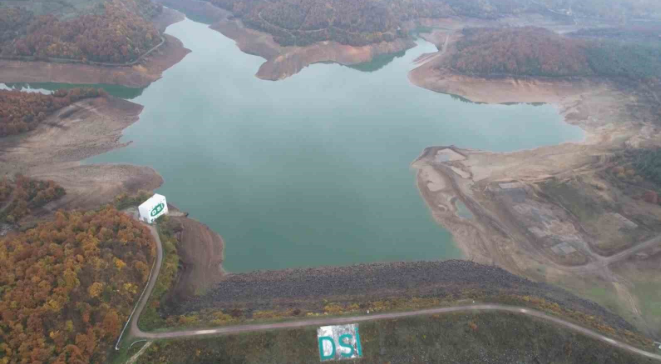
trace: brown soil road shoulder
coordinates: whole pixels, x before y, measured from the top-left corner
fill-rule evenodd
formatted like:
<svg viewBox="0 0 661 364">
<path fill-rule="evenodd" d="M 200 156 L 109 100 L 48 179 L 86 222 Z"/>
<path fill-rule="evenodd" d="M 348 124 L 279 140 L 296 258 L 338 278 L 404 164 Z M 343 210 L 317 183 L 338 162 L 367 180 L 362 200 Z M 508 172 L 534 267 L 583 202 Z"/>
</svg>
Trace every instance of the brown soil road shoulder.
<svg viewBox="0 0 661 364">
<path fill-rule="evenodd" d="M 181 225 L 181 232 L 179 233 L 177 250 L 183 267 L 179 273 L 178 279 L 172 291 L 173 297 L 184 296 L 190 296 L 201 293 L 220 281 L 224 273 L 221 266 L 224 259 L 224 242 L 220 235 L 212 230 L 208 226 L 187 217 L 171 217 L 171 220 Z"/>
</svg>

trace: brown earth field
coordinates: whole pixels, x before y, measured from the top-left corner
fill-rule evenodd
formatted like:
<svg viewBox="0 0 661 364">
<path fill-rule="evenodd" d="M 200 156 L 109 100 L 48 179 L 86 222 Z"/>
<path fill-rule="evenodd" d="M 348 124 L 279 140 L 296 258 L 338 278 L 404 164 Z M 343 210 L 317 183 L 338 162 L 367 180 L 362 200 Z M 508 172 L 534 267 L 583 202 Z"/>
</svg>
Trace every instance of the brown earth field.
<svg viewBox="0 0 661 364">
<path fill-rule="evenodd" d="M 182 298 L 202 294 L 219 282 L 224 273 L 222 268 L 224 245 L 222 237 L 202 223 L 184 216 L 170 212 L 171 222 L 180 225 L 177 229 L 177 253 L 179 257 L 180 267 L 178 271 L 177 280 L 169 294 L 171 299 L 178 300 Z"/>
<path fill-rule="evenodd" d="M 193 16 L 200 17 L 211 23 L 211 28 L 236 41 L 237 45 L 243 52 L 263 57 L 266 61 L 258 70 L 256 76 L 261 79 L 268 80 L 280 80 L 292 76 L 311 64 L 320 63 L 338 63 L 344 65 L 353 65 L 371 61 L 374 57 L 385 54 L 395 53 L 412 48 L 416 44 L 411 40 L 398 39 L 392 42 L 383 42 L 372 45 L 356 47 L 340 44 L 336 42 L 320 42 L 307 47 L 289 46 L 282 46 L 276 43 L 271 35 L 251 29 L 246 28 L 240 20 L 232 19 L 232 13 L 216 7 L 207 2 L 192 0 L 159 0 L 163 5 L 177 9 Z"/>
<path fill-rule="evenodd" d="M 498 265 L 513 273 L 538 281 L 553 283 L 600 304 L 625 318 L 652 337 L 661 338 L 659 303 L 661 259 L 661 206 L 643 201 L 641 196 L 652 187 L 631 166 L 631 161 L 619 157 L 623 151 L 661 147 L 658 86 L 628 83 L 624 81 L 589 78 L 556 79 L 540 78 L 480 78 L 454 73 L 446 64 L 453 51 L 451 34 L 446 50 L 422 57 L 417 68 L 410 72 L 409 79 L 416 85 L 438 92 L 457 95 L 476 103 L 548 103 L 554 105 L 566 122 L 581 127 L 586 134 L 583 141 L 508 153 L 498 153 L 448 146 L 428 147 L 412 165 L 416 170 L 419 190 L 436 220 L 449 230 L 467 258 L 477 262 Z M 465 206 L 473 216 L 458 213 Z M 617 174 L 613 170 L 624 169 L 628 174 Z"/>
<path fill-rule="evenodd" d="M 20 173 L 30 177 L 53 180 L 63 187 L 67 194 L 62 198 L 48 204 L 40 211 L 34 211 L 37 216 L 61 208 L 94 209 L 103 204 L 112 202 L 115 196 L 121 193 L 133 194 L 140 190 L 154 190 L 162 184 L 162 177 L 150 167 L 114 164 L 108 165 L 85 165 L 80 162 L 85 159 L 124 146 L 119 140 L 124 129 L 138 120 L 142 106 L 123 100 L 112 97 L 101 97 L 79 101 L 52 114 L 34 130 L 22 135 L 0 139 L 0 175 L 9 176 Z"/>
<path fill-rule="evenodd" d="M 0 60 L 0 83 L 35 82 L 45 82 L 87 84 L 114 84 L 138 88 L 145 87 L 161 78 L 163 72 L 179 62 L 190 52 L 178 39 L 169 35 L 164 35 L 165 43 L 156 50 L 141 60 L 138 64 L 131 66 L 108 67 L 77 64 Z M 183 20 L 183 15 L 173 10 L 165 8 L 163 13 L 153 21 L 159 29 L 164 30 L 168 25 Z"/>
</svg>

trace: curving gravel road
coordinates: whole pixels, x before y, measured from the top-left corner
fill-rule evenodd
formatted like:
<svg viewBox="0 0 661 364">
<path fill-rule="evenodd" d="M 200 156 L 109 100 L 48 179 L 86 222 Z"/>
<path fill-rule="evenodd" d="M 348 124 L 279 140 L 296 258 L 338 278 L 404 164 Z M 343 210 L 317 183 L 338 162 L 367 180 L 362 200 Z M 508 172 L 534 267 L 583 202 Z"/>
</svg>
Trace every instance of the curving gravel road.
<svg viewBox="0 0 661 364">
<path fill-rule="evenodd" d="M 198 337 L 244 333 L 271 330 L 345 324 L 379 320 L 394 319 L 418 316 L 464 312 L 482 312 L 493 311 L 520 314 L 541 319 L 601 341 L 626 351 L 657 360 L 661 361 L 661 355 L 645 351 L 625 343 L 612 339 L 594 331 L 556 317 L 548 315 L 539 311 L 527 308 L 494 304 L 479 304 L 428 309 L 404 312 L 399 312 L 354 316 L 327 318 L 321 318 L 272 323 L 229 326 L 216 328 L 192 330 L 179 330 L 155 332 L 143 332 L 138 326 L 139 318 L 154 288 L 161 266 L 163 256 L 161 240 L 154 226 L 148 226 L 157 244 L 157 258 L 147 285 L 140 298 L 124 329 L 128 326 L 130 335 L 133 340 L 145 340 L 168 339 Z M 124 330 L 115 349 L 119 350 L 119 346 Z"/>
<path fill-rule="evenodd" d="M 140 316 L 150 297 L 157 280 L 162 265 L 163 255 L 162 243 L 159 235 L 155 227 L 147 224 L 147 226 L 155 240 L 157 249 L 157 256 L 149 276 L 147 285 L 143 291 L 136 306 L 135 306 L 118 338 L 115 346 L 115 350 L 120 350 L 120 344 L 126 329 L 130 326 L 129 333 L 130 336 L 136 339 L 140 339 L 144 333 L 139 329 L 138 324 Z"/>
</svg>

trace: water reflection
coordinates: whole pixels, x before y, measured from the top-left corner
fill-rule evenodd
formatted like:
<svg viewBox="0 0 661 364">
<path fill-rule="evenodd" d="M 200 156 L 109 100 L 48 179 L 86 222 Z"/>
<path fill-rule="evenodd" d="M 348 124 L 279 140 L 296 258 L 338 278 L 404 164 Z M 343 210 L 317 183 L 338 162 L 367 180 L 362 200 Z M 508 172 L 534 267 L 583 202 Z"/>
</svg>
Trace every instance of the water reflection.
<svg viewBox="0 0 661 364">
<path fill-rule="evenodd" d="M 402 51 L 395 53 L 385 54 L 374 57 L 372 61 L 353 65 L 349 65 L 346 67 L 363 72 L 373 72 L 377 71 L 381 69 L 392 62 L 397 58 L 403 57 L 406 53 L 406 51 Z"/>
</svg>

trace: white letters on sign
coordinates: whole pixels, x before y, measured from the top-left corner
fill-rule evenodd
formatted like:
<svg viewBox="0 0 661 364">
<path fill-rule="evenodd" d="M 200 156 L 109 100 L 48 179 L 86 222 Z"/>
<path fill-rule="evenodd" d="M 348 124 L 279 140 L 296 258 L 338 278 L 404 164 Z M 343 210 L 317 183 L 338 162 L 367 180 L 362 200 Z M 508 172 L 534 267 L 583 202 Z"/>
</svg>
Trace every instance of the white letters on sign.
<svg viewBox="0 0 661 364">
<path fill-rule="evenodd" d="M 351 359 L 362 358 L 362 348 L 360 342 L 359 328 L 357 324 L 351 324 L 347 325 L 327 326 L 321 327 L 317 330 L 318 340 L 318 344 L 320 355 L 320 361 L 325 361 Z"/>
</svg>

